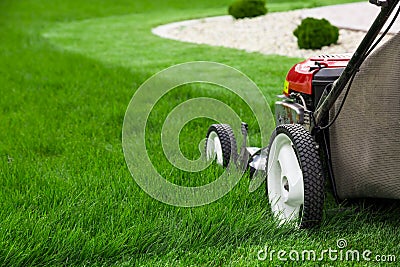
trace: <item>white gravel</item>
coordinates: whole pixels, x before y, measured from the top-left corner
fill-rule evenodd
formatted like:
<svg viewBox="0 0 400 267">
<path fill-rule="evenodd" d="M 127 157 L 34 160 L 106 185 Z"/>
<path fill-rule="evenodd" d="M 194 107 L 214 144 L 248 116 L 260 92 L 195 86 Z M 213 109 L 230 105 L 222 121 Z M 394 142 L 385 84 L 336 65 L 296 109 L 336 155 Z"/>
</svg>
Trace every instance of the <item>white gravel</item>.
<svg viewBox="0 0 400 267">
<path fill-rule="evenodd" d="M 256 18 L 236 20 L 229 16 L 225 16 L 179 22 L 157 27 L 152 30 L 153 33 L 164 38 L 199 44 L 204 44 L 238 49 L 250 52 L 259 52 L 265 54 L 274 54 L 293 57 L 305 58 L 321 54 L 353 53 L 364 36 L 366 32 L 344 29 L 340 29 L 339 43 L 328 47 L 324 47 L 320 50 L 307 50 L 299 49 L 297 45 L 297 40 L 293 33 L 296 27 L 301 23 L 301 19 L 305 17 L 304 9 L 287 12 L 271 13 Z M 388 40 L 391 36 L 387 36 L 384 40 Z"/>
</svg>

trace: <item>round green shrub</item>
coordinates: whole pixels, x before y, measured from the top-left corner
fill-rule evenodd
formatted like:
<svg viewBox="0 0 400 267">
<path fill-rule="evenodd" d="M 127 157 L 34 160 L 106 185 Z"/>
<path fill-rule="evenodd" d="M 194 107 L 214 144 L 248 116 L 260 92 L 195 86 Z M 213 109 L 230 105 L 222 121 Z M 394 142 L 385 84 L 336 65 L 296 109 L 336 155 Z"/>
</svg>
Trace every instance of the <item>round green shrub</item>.
<svg viewBox="0 0 400 267">
<path fill-rule="evenodd" d="M 330 22 L 325 19 L 305 18 L 301 23 L 296 29 L 293 33 L 297 38 L 299 48 L 306 49 L 319 49 L 325 46 L 337 43 L 339 36 L 339 29 L 331 24 Z"/>
<path fill-rule="evenodd" d="M 265 7 L 266 3 L 264 0 L 238 0 L 231 5 L 230 5 L 228 10 L 229 14 L 235 18 L 236 19 L 246 18 L 250 18 L 259 16 L 264 15 L 267 13 L 267 8 Z"/>
</svg>

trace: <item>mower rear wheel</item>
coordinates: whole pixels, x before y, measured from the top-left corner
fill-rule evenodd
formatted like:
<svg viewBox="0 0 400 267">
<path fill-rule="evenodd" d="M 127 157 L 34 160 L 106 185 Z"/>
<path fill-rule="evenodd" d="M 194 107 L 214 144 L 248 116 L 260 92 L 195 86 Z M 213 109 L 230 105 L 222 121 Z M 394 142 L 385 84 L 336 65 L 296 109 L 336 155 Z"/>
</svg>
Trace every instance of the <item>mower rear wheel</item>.
<svg viewBox="0 0 400 267">
<path fill-rule="evenodd" d="M 287 223 L 294 223 L 301 228 L 310 228 L 319 224 L 322 218 L 324 198 L 324 180 L 321 163 L 318 152 L 317 146 L 309 132 L 300 125 L 279 125 L 275 130 L 270 142 L 266 167 L 267 177 L 267 192 L 270 205 L 274 216 L 279 220 L 280 224 Z"/>
<path fill-rule="evenodd" d="M 229 163 L 236 160 L 238 156 L 236 140 L 232 128 L 227 124 L 214 124 L 209 127 L 208 132 L 206 138 L 206 157 L 208 161 L 215 159 L 218 164 L 224 167 L 228 167 Z"/>
</svg>

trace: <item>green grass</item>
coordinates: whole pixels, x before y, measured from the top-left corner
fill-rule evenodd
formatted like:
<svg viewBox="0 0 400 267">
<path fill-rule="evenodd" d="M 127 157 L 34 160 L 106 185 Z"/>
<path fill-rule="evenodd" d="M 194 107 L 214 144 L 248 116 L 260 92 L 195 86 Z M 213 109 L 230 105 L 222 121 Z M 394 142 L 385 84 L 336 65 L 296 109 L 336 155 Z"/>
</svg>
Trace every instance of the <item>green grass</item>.
<svg viewBox="0 0 400 267">
<path fill-rule="evenodd" d="M 227 64 L 240 70 L 256 82 L 270 102 L 281 91 L 286 72 L 298 59 L 241 52 L 235 50 L 195 45 L 160 39 L 149 32 L 152 27 L 167 22 L 204 16 L 225 14 L 229 0 L 214 1 L 208 0 L 188 1 L 172 0 L 134 1 L 120 0 L 116 1 L 36 0 L 26 1 L 2 0 L 0 4 L 0 173 L 2 185 L 0 191 L 0 266 L 139 266 L 237 266 L 268 265 L 257 260 L 257 252 L 266 245 L 276 250 L 307 249 L 321 250 L 336 247 L 336 239 L 346 238 L 351 249 L 368 249 L 377 254 L 394 254 L 399 251 L 399 210 L 379 210 L 363 208 L 359 211 L 339 210 L 330 198 L 327 204 L 321 229 L 311 231 L 296 231 L 286 228 L 277 228 L 269 212 L 263 188 L 249 195 L 246 177 L 227 195 L 215 203 L 197 208 L 178 208 L 166 205 L 152 199 L 136 185 L 125 164 L 121 142 L 121 132 L 125 110 L 136 89 L 152 75 L 174 64 L 190 61 L 207 60 Z M 214 168 L 194 176 L 175 169 L 166 161 L 160 149 L 160 125 L 173 107 L 189 98 L 211 96 L 227 103 L 256 129 L 256 125 L 248 107 L 235 96 L 220 89 L 203 86 L 186 86 L 172 92 L 159 103 L 150 117 L 148 128 L 152 133 L 147 141 L 148 150 L 158 169 L 166 174 L 173 173 L 177 183 L 192 184 L 189 179 L 196 179 L 195 185 L 209 183 L 221 170 Z M 184 128 L 180 137 L 182 150 L 190 159 L 198 156 L 197 144 L 204 136 L 210 120 L 195 120 Z M 276 11 L 336 3 L 348 1 L 271 1 L 268 10 Z M 146 170 L 138 169 L 136 175 L 146 175 Z M 256 135 L 251 141 L 256 144 L 260 141 Z M 317 264 L 336 264 L 328 261 Z M 283 264 L 276 259 L 274 265 Z M 314 266 L 314 262 L 305 262 L 310 266 Z"/>
</svg>

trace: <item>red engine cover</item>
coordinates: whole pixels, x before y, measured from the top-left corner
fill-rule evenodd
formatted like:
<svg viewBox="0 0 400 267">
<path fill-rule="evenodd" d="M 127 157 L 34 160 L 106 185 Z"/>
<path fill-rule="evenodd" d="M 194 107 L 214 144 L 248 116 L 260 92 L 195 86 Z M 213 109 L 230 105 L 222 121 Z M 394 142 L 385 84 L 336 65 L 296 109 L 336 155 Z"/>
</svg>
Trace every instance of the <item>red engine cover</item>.
<svg viewBox="0 0 400 267">
<path fill-rule="evenodd" d="M 289 94 L 293 91 L 310 95 L 312 94 L 312 81 L 315 74 L 322 68 L 341 68 L 346 67 L 348 63 L 351 58 L 351 54 L 344 54 L 340 55 L 323 55 L 310 58 L 304 61 L 293 66 L 288 73 L 285 84 L 284 94 Z"/>
</svg>

